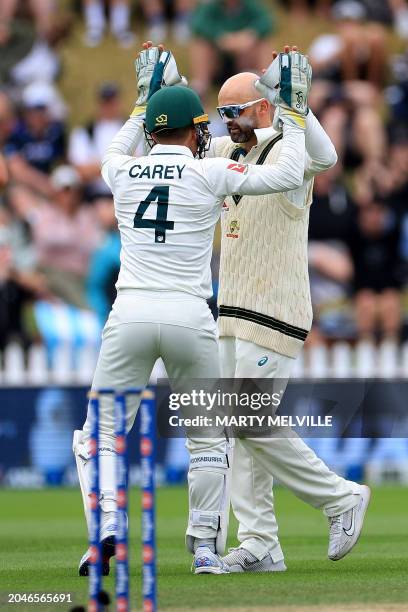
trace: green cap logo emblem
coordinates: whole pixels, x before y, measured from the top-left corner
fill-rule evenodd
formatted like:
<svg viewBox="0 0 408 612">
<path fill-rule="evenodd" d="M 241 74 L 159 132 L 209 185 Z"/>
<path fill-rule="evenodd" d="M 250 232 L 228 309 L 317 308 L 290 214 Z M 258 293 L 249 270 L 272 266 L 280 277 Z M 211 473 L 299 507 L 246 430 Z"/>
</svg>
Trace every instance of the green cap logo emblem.
<svg viewBox="0 0 408 612">
<path fill-rule="evenodd" d="M 162 114 L 156 118 L 155 120 L 156 126 L 167 125 L 168 118 L 166 114 Z"/>
</svg>

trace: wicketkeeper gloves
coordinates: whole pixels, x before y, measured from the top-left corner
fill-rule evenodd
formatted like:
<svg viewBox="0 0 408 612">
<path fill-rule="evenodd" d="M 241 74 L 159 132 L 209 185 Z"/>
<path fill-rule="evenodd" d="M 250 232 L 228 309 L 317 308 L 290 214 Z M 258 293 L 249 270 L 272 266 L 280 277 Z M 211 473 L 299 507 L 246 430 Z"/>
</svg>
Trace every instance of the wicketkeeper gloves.
<svg viewBox="0 0 408 612">
<path fill-rule="evenodd" d="M 167 87 L 175 85 L 187 86 L 187 80 L 179 73 L 175 59 L 172 53 L 168 51 L 160 51 L 158 47 L 151 47 L 141 51 L 135 61 L 135 65 L 137 84 L 139 95 L 136 101 L 134 109 L 130 116 L 137 116 L 144 113 L 148 99 L 157 91 L 163 87 Z"/>
<path fill-rule="evenodd" d="M 296 51 L 292 51 L 288 53 L 280 53 L 273 61 L 260 79 L 256 81 L 255 85 L 259 92 L 276 107 L 275 112 L 274 127 L 278 126 L 279 122 L 294 125 L 304 130 L 306 126 L 305 116 L 308 112 L 308 95 L 310 90 L 312 78 L 312 70 L 307 57 Z"/>
</svg>

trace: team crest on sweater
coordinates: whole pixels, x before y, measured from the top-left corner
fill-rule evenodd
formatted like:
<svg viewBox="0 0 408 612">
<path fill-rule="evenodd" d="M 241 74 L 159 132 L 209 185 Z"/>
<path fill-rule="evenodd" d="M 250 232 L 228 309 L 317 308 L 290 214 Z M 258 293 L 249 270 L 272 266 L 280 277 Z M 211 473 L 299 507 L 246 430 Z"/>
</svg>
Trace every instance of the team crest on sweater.
<svg viewBox="0 0 408 612">
<path fill-rule="evenodd" d="M 239 237 L 239 233 L 238 233 L 240 228 L 239 221 L 237 220 L 232 220 L 229 225 L 229 231 L 230 232 L 225 235 L 229 238 L 237 238 Z"/>
</svg>

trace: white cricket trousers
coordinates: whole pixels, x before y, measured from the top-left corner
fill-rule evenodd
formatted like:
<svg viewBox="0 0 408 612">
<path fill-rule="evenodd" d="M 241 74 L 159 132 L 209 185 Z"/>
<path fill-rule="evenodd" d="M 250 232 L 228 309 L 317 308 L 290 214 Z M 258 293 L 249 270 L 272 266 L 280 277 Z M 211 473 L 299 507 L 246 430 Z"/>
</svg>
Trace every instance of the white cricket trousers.
<svg viewBox="0 0 408 612">
<path fill-rule="evenodd" d="M 156 360 L 161 357 L 165 365 L 170 380 L 179 381 L 197 378 L 220 378 L 219 356 L 215 322 L 205 300 L 191 295 L 179 292 L 159 292 L 135 290 L 119 290 L 119 292 L 102 334 L 102 343 L 91 389 L 110 388 L 125 389 L 131 387 L 143 387 L 147 385 Z M 101 438 L 114 435 L 114 415 L 109 397 L 102 397 L 100 418 Z M 129 431 L 135 420 L 139 401 L 129 396 L 127 416 L 127 427 Z M 89 434 L 89 425 L 87 421 L 83 429 Z"/>
<path fill-rule="evenodd" d="M 120 290 L 102 334 L 102 343 L 91 389 L 109 388 L 122 389 L 147 386 L 156 359 L 162 358 L 171 381 L 177 384 L 200 378 L 219 379 L 220 373 L 218 345 L 215 322 L 205 300 L 179 292 L 159 292 L 132 290 Z M 210 513 L 210 519 L 203 525 L 191 519 L 187 532 L 192 537 L 216 537 L 217 527 L 208 526 L 219 522 L 212 519 L 212 514 L 218 514 L 224 487 L 224 475 L 214 474 L 208 456 L 226 457 L 226 438 L 188 438 L 186 445 L 194 465 L 199 464 L 200 469 L 190 470 L 189 478 L 190 488 L 190 507 L 198 513 L 202 511 Z M 113 398 L 105 395 L 100 397 L 100 446 L 114 452 L 115 435 Z M 133 396 L 129 396 L 127 403 L 127 432 L 132 428 L 140 401 Z M 113 474 L 101 473 L 101 489 L 112 490 Z M 85 445 L 91 432 L 88 415 L 83 428 Z M 201 470 L 201 459 L 205 465 Z"/>
<path fill-rule="evenodd" d="M 284 559 L 278 537 L 278 528 L 275 513 L 272 487 L 274 476 L 298 497 L 312 506 L 323 510 L 326 516 L 334 516 L 354 507 L 359 489 L 359 485 L 340 477 L 330 470 L 302 440 L 290 428 L 276 427 L 271 438 L 251 438 L 235 440 L 232 479 L 231 501 L 234 513 L 239 523 L 238 538 L 240 544 L 261 560 L 269 551 L 274 562 Z M 293 359 L 247 341 L 232 337 L 221 337 L 219 341 L 222 378 L 270 378 L 279 379 L 279 390 L 286 387 L 294 361 Z"/>
</svg>

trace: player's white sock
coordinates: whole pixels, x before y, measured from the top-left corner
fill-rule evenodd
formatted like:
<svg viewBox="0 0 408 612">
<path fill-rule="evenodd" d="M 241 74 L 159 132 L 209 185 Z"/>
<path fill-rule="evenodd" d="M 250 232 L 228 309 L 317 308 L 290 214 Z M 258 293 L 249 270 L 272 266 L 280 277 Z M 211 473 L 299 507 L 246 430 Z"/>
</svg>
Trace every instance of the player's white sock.
<svg viewBox="0 0 408 612">
<path fill-rule="evenodd" d="M 102 511 L 101 514 L 101 540 L 111 536 L 115 536 L 117 531 L 117 511 L 110 511 L 106 512 Z"/>
<path fill-rule="evenodd" d="M 194 552 L 196 552 L 198 547 L 207 547 L 211 552 L 215 553 L 215 538 L 203 539 L 205 538 L 195 538 L 194 541 Z"/>
</svg>

